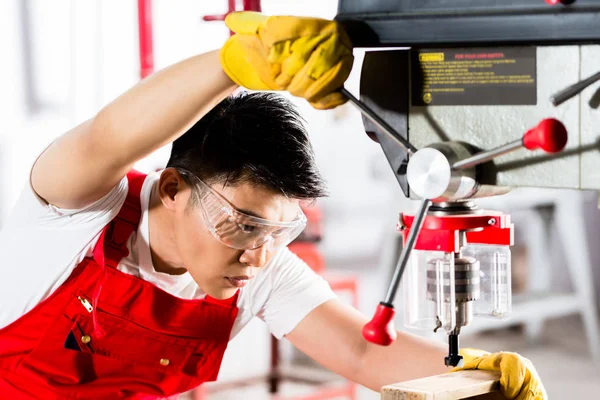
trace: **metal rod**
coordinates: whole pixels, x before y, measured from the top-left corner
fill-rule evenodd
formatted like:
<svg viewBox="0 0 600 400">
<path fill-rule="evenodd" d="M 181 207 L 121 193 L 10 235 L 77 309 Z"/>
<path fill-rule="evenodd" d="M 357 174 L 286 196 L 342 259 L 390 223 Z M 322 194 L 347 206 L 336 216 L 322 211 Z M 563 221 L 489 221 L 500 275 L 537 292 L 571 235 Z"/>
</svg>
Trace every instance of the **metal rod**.
<svg viewBox="0 0 600 400">
<path fill-rule="evenodd" d="M 460 160 L 453 164 L 452 169 L 466 169 L 491 160 L 496 157 L 503 155 L 523 147 L 523 143 L 522 138 L 518 140 L 514 141 L 496 148 L 478 153 L 466 159 Z"/>
<path fill-rule="evenodd" d="M 554 106 L 558 106 L 576 95 L 580 93 L 586 88 L 595 82 L 600 80 L 600 71 L 592 76 L 582 81 L 576 83 L 570 86 L 551 96 L 550 99 Z"/>
<path fill-rule="evenodd" d="M 391 139 L 406 149 L 410 153 L 415 153 L 418 149 L 396 131 L 385 121 L 380 117 L 364 103 L 358 99 L 343 87 L 340 92 L 347 97 L 351 103 L 357 107 L 365 117 L 366 117 L 372 122 L 385 134 Z"/>
<path fill-rule="evenodd" d="M 432 202 L 428 199 L 424 199 L 421 204 L 412 224 L 406 243 L 402 250 L 399 260 L 395 269 L 393 277 L 384 302 L 391 306 L 395 298 L 398 287 L 405 268 L 411 253 L 415 246 L 418 235 L 422 227 L 429 208 Z"/>
<path fill-rule="evenodd" d="M 454 367 L 458 366 L 460 362 L 463 358 L 459 353 L 459 341 L 457 333 L 450 333 L 449 336 L 449 352 L 447 357 L 445 357 L 445 365 Z"/>
</svg>

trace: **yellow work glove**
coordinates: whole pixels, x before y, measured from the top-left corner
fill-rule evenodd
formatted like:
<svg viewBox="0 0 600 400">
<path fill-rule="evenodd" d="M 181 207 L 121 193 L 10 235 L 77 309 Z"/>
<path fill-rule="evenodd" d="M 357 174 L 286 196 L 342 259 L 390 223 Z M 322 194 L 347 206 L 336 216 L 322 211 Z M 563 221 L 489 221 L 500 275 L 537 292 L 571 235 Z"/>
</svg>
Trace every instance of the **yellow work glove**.
<svg viewBox="0 0 600 400">
<path fill-rule="evenodd" d="M 351 71 L 353 59 L 351 42 L 337 22 L 322 19 L 285 16 L 274 16 L 270 17 L 254 12 L 233 12 L 226 17 L 225 24 L 236 34 L 229 38 L 221 50 L 220 58 L 223 69 L 230 78 L 239 85 L 254 90 L 287 90 L 293 95 L 307 99 L 316 109 L 326 109 L 333 108 L 345 102 L 346 98 L 339 91 Z"/>
<path fill-rule="evenodd" d="M 500 372 L 500 390 L 503 396 L 510 400 L 547 400 L 548 398 L 540 379 L 532 363 L 527 359 L 515 353 L 506 352 L 490 353 L 481 350 L 473 349 L 462 349 L 459 353 L 463 356 L 464 362 L 464 366 L 451 370 L 453 371 L 466 370 L 471 370 L 475 369 Z"/>
</svg>

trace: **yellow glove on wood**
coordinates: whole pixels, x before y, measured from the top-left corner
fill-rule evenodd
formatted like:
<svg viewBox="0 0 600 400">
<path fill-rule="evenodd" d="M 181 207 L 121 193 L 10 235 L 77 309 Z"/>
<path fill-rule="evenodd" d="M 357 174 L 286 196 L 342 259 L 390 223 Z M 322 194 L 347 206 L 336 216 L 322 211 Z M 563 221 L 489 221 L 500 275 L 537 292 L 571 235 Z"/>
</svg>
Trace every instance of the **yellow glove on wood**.
<svg viewBox="0 0 600 400">
<path fill-rule="evenodd" d="M 456 368 L 451 371 L 468 370 L 475 369 L 500 372 L 500 390 L 503 396 L 510 400 L 547 400 L 548 398 L 540 379 L 532 363 L 527 359 L 515 353 L 506 352 L 490 353 L 481 350 L 464 348 L 459 353 L 464 357 L 464 363 L 463 367 Z"/>
<path fill-rule="evenodd" d="M 353 64 L 352 45 L 348 37 L 337 22 L 322 19 L 285 16 L 268 17 L 257 12 L 233 12 L 226 17 L 225 24 L 236 34 L 229 38 L 221 50 L 220 58 L 223 69 L 230 78 L 239 85 L 254 90 L 287 90 L 293 95 L 305 98 L 317 109 L 328 109 L 344 103 L 347 99 L 338 91 L 349 75 Z"/>
</svg>

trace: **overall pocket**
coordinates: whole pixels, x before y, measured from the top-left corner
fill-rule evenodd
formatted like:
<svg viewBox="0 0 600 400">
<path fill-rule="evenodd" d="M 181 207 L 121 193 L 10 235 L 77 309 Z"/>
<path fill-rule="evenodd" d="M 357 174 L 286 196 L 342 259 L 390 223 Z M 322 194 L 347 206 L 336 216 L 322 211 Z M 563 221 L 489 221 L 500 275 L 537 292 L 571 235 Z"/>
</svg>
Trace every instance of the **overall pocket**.
<svg viewBox="0 0 600 400">
<path fill-rule="evenodd" d="M 119 393 L 123 394 L 144 393 L 160 396 L 169 396 L 188 390 L 192 380 L 197 381 L 199 368 L 205 358 L 200 355 L 213 346 L 209 343 L 193 338 L 177 336 L 154 331 L 114 313 L 105 312 L 100 305 L 95 309 L 98 322 L 104 333 L 102 337 L 95 337 L 92 313 L 86 310 L 78 298 L 74 297 L 58 320 L 47 330 L 47 334 L 23 360 L 19 368 L 31 375 L 39 376 L 43 384 L 50 386 L 59 393 L 68 393 L 74 390 L 88 392 L 90 396 L 102 393 Z"/>
</svg>

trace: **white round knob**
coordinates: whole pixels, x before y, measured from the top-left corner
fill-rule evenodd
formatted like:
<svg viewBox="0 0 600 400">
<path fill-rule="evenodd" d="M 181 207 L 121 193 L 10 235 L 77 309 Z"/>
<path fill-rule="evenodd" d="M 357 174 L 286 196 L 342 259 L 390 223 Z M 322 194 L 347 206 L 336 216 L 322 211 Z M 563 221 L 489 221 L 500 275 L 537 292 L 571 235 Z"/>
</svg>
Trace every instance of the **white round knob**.
<svg viewBox="0 0 600 400">
<path fill-rule="evenodd" d="M 412 155 L 407 166 L 407 179 L 411 189 L 418 197 L 426 199 L 435 199 L 443 195 L 447 190 L 451 182 L 452 170 L 450 163 L 444 154 L 439 150 L 432 148 L 423 148 Z"/>
</svg>

